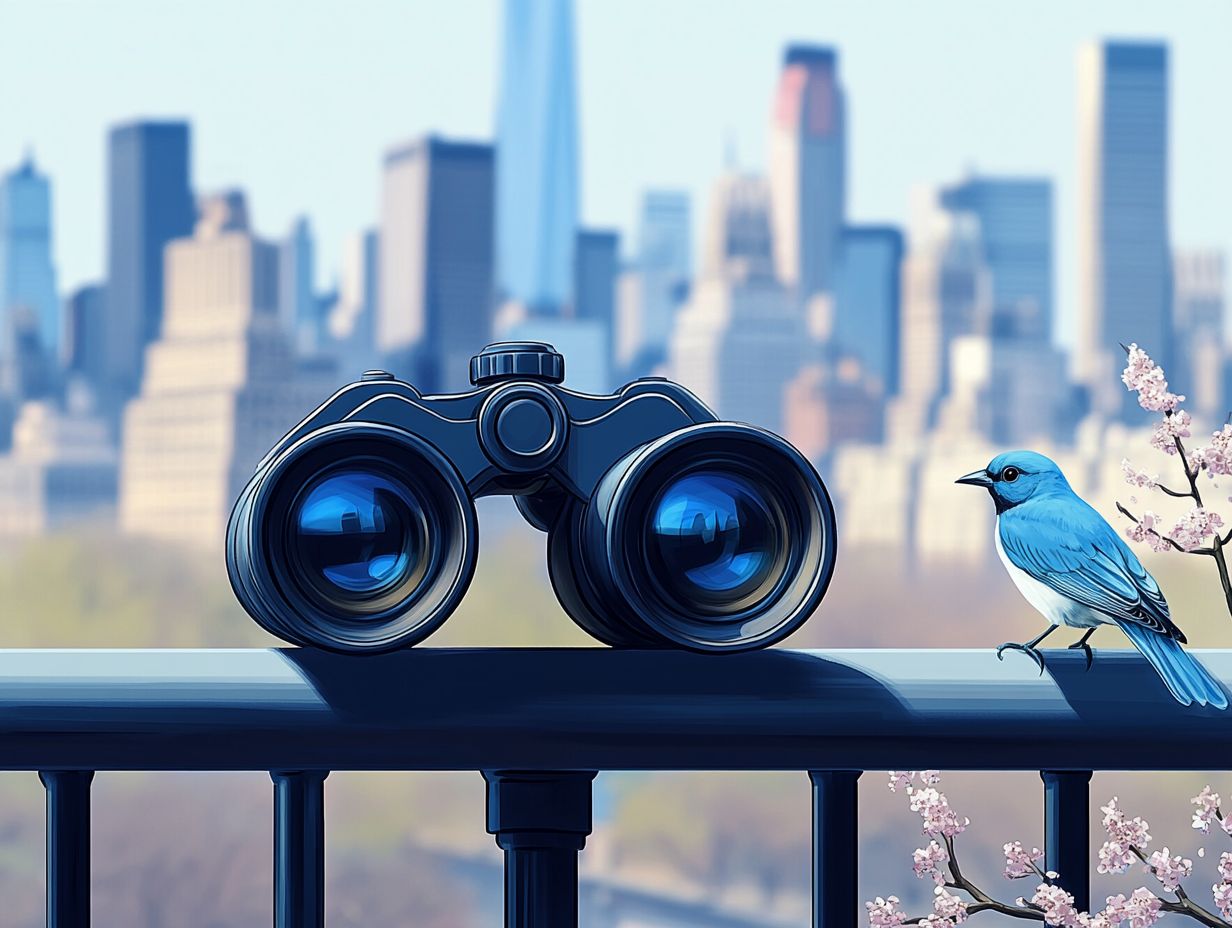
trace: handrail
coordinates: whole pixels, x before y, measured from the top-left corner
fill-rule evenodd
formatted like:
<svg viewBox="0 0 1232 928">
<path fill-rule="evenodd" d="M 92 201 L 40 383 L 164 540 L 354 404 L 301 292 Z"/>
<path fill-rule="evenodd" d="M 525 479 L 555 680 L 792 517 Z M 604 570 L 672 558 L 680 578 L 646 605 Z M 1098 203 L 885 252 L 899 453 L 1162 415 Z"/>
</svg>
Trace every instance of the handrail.
<svg viewBox="0 0 1232 928">
<path fill-rule="evenodd" d="M 599 770 L 798 770 L 809 774 L 813 785 L 814 928 L 845 928 L 857 922 L 858 780 L 863 769 L 1038 769 L 1044 782 L 1045 864 L 1084 909 L 1089 901 L 1089 778 L 1096 769 L 1186 770 L 1193 762 L 1192 745 L 1201 738 L 1203 768 L 1232 767 L 1232 712 L 1176 704 L 1145 659 L 1133 651 L 1097 651 L 1090 670 L 1078 651 L 1046 651 L 1046 672 L 1024 659 L 998 660 L 992 651 L 899 650 L 771 651 L 722 656 L 600 649 L 414 650 L 376 657 L 350 657 L 309 650 L 0 650 L 0 769 L 39 771 L 48 799 L 48 928 L 88 928 L 90 782 L 95 770 L 267 770 L 274 782 L 275 928 L 321 928 L 324 924 L 324 785 L 330 770 L 478 770 L 487 782 L 487 829 L 505 851 L 507 928 L 576 928 L 578 889 L 577 855 L 591 829 L 591 780 Z M 1226 689 L 1232 689 L 1232 651 L 1192 651 Z M 1136 748 L 1149 735 L 1153 748 L 1148 757 Z"/>
<path fill-rule="evenodd" d="M 1203 737 L 1203 766 L 1232 768 L 1232 712 L 1176 704 L 1148 664 L 1134 651 L 1098 651 L 1089 672 L 1080 652 L 1046 651 L 1047 672 L 1012 654 L 1002 663 L 990 651 L 900 650 L 769 651 L 721 656 L 655 651 L 419 648 L 379 657 L 349 657 L 308 650 L 0 650 L 0 769 L 295 770 L 564 769 L 587 770 L 753 769 L 854 770 L 941 766 L 951 769 L 1187 769 L 1195 737 Z M 1193 652 L 1225 687 L 1232 688 L 1232 651 Z M 1145 755 L 1135 745 L 1147 733 L 1156 749 Z"/>
</svg>

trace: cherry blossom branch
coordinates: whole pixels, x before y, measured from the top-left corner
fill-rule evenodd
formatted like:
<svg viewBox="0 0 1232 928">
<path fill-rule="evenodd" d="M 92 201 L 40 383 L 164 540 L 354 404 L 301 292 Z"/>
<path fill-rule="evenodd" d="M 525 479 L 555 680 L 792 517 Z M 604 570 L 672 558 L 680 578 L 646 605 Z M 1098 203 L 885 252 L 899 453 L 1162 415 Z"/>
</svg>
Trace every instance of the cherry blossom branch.
<svg viewBox="0 0 1232 928">
<path fill-rule="evenodd" d="M 935 884 L 933 914 L 909 917 L 897 908 L 899 900 L 894 896 L 866 903 L 871 928 L 896 928 L 903 925 L 918 925 L 924 928 L 955 928 L 976 912 L 991 911 L 1014 918 L 1037 921 L 1061 928 L 1152 928 L 1165 913 L 1186 917 L 1210 928 L 1232 928 L 1232 851 L 1222 854 L 1218 863 L 1220 881 L 1211 888 L 1220 915 L 1195 902 L 1180 883 L 1193 874 L 1193 861 L 1169 854 L 1167 846 L 1148 855 L 1149 825 L 1139 817 L 1127 818 L 1114 798 L 1101 810 L 1108 839 L 1099 850 L 1099 873 L 1123 873 L 1139 862 L 1171 895 L 1161 897 L 1142 886 L 1132 892 L 1108 897 L 1104 909 L 1085 913 L 1076 909 L 1073 896 L 1055 883 L 1058 874 L 1040 869 L 1043 853 L 1037 848 L 1027 852 L 1018 841 L 1004 845 L 1006 878 L 1015 879 L 1035 876 L 1041 879 L 1029 901 L 1019 896 L 1015 904 L 999 900 L 965 876 L 957 859 L 955 840 L 970 822 L 955 815 L 944 795 L 935 788 L 940 779 L 939 771 L 897 771 L 890 774 L 890 790 L 904 789 L 912 810 L 920 814 L 929 845 L 915 851 L 913 867 L 918 878 L 930 877 Z M 1206 835 L 1215 821 L 1232 837 L 1232 824 L 1221 812 L 1219 796 L 1207 787 L 1190 802 L 1199 808 L 1193 815 L 1193 827 Z M 947 891 L 952 889 L 967 894 L 970 902 Z"/>
<path fill-rule="evenodd" d="M 1221 430 L 1212 434 L 1209 446 L 1189 451 L 1182 440 L 1190 435 L 1190 415 L 1179 407 L 1186 397 L 1170 392 L 1163 370 L 1136 344 L 1122 346 L 1128 357 L 1121 378 L 1126 387 L 1137 394 L 1139 405 L 1146 410 L 1163 414 L 1151 437 L 1152 446 L 1168 454 L 1179 456 L 1189 490 L 1181 491 L 1164 485 L 1157 478 L 1135 468 L 1126 460 L 1121 463 L 1126 481 L 1135 486 L 1156 489 L 1171 497 L 1192 499 L 1194 507 L 1166 532 L 1157 527 L 1157 516 L 1148 510 L 1139 519 L 1118 502 L 1117 509 L 1135 524 L 1126 532 L 1132 540 L 1147 543 L 1156 551 L 1178 550 L 1187 553 L 1211 556 L 1215 560 L 1227 608 L 1232 615 L 1232 578 L 1225 548 L 1232 544 L 1232 528 L 1225 534 L 1218 533 L 1224 522 L 1218 514 L 1206 509 L 1199 484 L 1199 476 L 1205 470 L 1210 477 L 1232 475 L 1232 413 Z M 1202 545 L 1206 538 L 1212 538 L 1209 546 Z"/>
</svg>

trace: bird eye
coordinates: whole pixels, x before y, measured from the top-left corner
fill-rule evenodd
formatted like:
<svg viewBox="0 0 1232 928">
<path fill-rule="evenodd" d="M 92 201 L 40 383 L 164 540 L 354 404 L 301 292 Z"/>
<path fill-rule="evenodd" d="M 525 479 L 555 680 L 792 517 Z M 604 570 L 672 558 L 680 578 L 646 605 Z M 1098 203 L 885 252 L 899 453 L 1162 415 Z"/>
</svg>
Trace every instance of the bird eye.
<svg viewBox="0 0 1232 928">
<path fill-rule="evenodd" d="M 1020 475 L 1020 471 L 1016 467 L 1010 466 L 1003 469 L 1001 473 L 1001 480 L 1005 482 L 1013 482 L 1017 480 Z"/>
</svg>

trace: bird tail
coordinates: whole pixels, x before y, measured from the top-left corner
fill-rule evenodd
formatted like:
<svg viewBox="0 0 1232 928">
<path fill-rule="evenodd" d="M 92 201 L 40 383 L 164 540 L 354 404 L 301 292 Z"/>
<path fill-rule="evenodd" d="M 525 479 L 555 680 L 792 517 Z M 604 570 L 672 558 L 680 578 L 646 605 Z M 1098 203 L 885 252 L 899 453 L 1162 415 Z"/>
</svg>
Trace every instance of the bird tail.
<svg viewBox="0 0 1232 928">
<path fill-rule="evenodd" d="M 1184 650 L 1177 640 L 1136 623 L 1119 622 L 1120 627 L 1135 646 L 1148 660 L 1168 687 L 1175 699 L 1183 705 L 1189 705 L 1194 702 L 1203 705 L 1209 704 L 1220 709 L 1228 708 L 1228 700 L 1220 685 L 1213 679 L 1198 660 Z"/>
</svg>

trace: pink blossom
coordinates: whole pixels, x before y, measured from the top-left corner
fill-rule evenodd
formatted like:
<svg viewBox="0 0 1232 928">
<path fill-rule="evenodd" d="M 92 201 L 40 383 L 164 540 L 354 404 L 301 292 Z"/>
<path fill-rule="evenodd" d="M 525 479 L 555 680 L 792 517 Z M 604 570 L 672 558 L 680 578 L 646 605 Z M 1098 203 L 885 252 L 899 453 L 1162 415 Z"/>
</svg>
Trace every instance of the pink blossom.
<svg viewBox="0 0 1232 928">
<path fill-rule="evenodd" d="M 941 836 L 952 837 L 963 832 L 970 822 L 969 818 L 960 820 L 950 807 L 947 798 L 933 787 L 916 788 L 911 793 L 910 806 L 911 810 L 919 813 L 923 821 L 923 832 L 931 836 Z"/>
<path fill-rule="evenodd" d="M 911 792 L 911 784 L 915 776 L 916 771 L 889 771 L 889 788 L 891 792 L 897 792 L 899 788 Z"/>
<path fill-rule="evenodd" d="M 923 770 L 918 772 L 920 780 L 925 786 L 933 786 L 940 782 L 940 770 Z"/>
<path fill-rule="evenodd" d="M 1031 900 L 1031 904 L 1043 911 L 1045 924 L 1055 926 L 1076 926 L 1078 914 L 1073 904 L 1075 898 L 1060 887 L 1046 883 L 1039 883 Z"/>
<path fill-rule="evenodd" d="M 1163 371 L 1150 357 L 1135 344 L 1130 344 L 1126 366 L 1122 374 L 1122 380 L 1128 389 L 1138 393 L 1138 401 L 1141 407 L 1150 411 L 1165 412 L 1173 410 L 1185 397 L 1170 393 Z"/>
<path fill-rule="evenodd" d="M 1125 873 L 1137 858 L 1129 847 L 1117 841 L 1106 841 L 1098 851 L 1099 862 L 1097 866 L 1097 872 L 1117 874 Z"/>
<path fill-rule="evenodd" d="M 936 915 L 946 919 L 953 924 L 962 923 L 967 917 L 967 903 L 959 897 L 948 892 L 942 887 L 938 886 L 935 891 L 934 900 L 934 911 Z"/>
<path fill-rule="evenodd" d="M 1170 455 L 1177 454 L 1176 440 L 1190 437 L 1191 418 L 1188 412 L 1182 410 L 1165 416 L 1156 423 L 1150 440 L 1151 446 Z"/>
<path fill-rule="evenodd" d="M 903 924 L 906 919 L 906 914 L 897 909 L 900 899 L 892 895 L 885 899 L 877 896 L 874 901 L 866 903 L 870 928 L 894 928 Z"/>
<path fill-rule="evenodd" d="M 1044 854 L 1037 848 L 1033 848 L 1029 854 L 1019 842 L 1015 841 L 1004 845 L 1003 849 L 1006 861 L 1004 871 L 1006 878 L 1016 879 L 1032 875 L 1035 871 L 1033 863 L 1042 860 Z"/>
<path fill-rule="evenodd" d="M 944 883 L 946 878 L 941 869 L 949 862 L 949 856 L 946 848 L 935 841 L 930 841 L 927 847 L 914 850 L 913 856 L 913 868 L 918 878 L 931 877 L 935 883 L 939 885 Z"/>
<path fill-rule="evenodd" d="M 1107 898 L 1107 906 L 1104 913 L 1115 926 L 1127 921 L 1131 928 L 1150 928 L 1158 922 L 1161 917 L 1162 900 L 1145 888 L 1137 888 L 1128 898 L 1121 894 Z"/>
<path fill-rule="evenodd" d="M 935 914 L 931 914 L 921 918 L 918 923 L 923 928 L 954 928 L 955 923 L 951 919 Z"/>
<path fill-rule="evenodd" d="M 1223 525 L 1222 517 L 1217 513 L 1196 506 L 1187 512 L 1178 520 L 1169 533 L 1169 536 L 1186 550 L 1190 551 L 1201 547 L 1207 538 L 1218 531 Z"/>
<path fill-rule="evenodd" d="M 1218 865 L 1218 869 L 1221 879 L 1226 882 L 1232 883 L 1232 852 L 1225 852 L 1221 854 Z"/>
<path fill-rule="evenodd" d="M 1208 783 L 1199 794 L 1191 799 L 1191 804 L 1198 806 L 1198 810 L 1193 814 L 1192 823 L 1193 828 L 1205 834 L 1209 833 L 1210 823 L 1220 817 L 1220 800 L 1219 793 L 1213 793 Z"/>
<path fill-rule="evenodd" d="M 1080 928 L 1118 928 L 1119 922 L 1113 921 L 1107 913 L 1103 912 L 1092 914 L 1080 912 L 1075 923 Z"/>
<path fill-rule="evenodd" d="M 1139 488 L 1154 488 L 1158 482 L 1158 476 L 1150 474 L 1146 471 L 1134 467 L 1128 459 L 1123 459 L 1121 463 L 1122 473 L 1126 483 Z"/>
<path fill-rule="evenodd" d="M 1180 856 L 1169 856 L 1169 849 L 1165 847 L 1151 854 L 1146 863 L 1145 871 L 1152 874 L 1169 890 L 1176 890 L 1182 880 L 1188 877 L 1192 872 L 1192 860 L 1185 859 Z"/>
<path fill-rule="evenodd" d="M 1196 466 L 1202 466 L 1210 477 L 1232 475 L 1232 423 L 1224 425 L 1220 431 L 1212 433 L 1210 445 L 1204 448 L 1197 449 L 1191 453 Z"/>
<path fill-rule="evenodd" d="M 1225 919 L 1232 919 L 1232 883 L 1226 882 L 1221 882 L 1212 886 L 1213 899 L 1216 905 Z"/>
<path fill-rule="evenodd" d="M 1107 806 L 1100 807 L 1104 815 L 1102 823 L 1110 838 L 1144 849 L 1148 846 L 1151 840 L 1149 833 L 1149 824 L 1140 817 L 1127 820 L 1119 805 L 1119 797 L 1113 797 Z"/>
<path fill-rule="evenodd" d="M 1146 543 L 1156 552 L 1166 552 L 1172 549 L 1167 539 L 1161 531 L 1161 524 L 1159 516 L 1148 509 L 1142 515 L 1139 521 L 1125 530 L 1125 535 L 1135 542 Z"/>
</svg>

